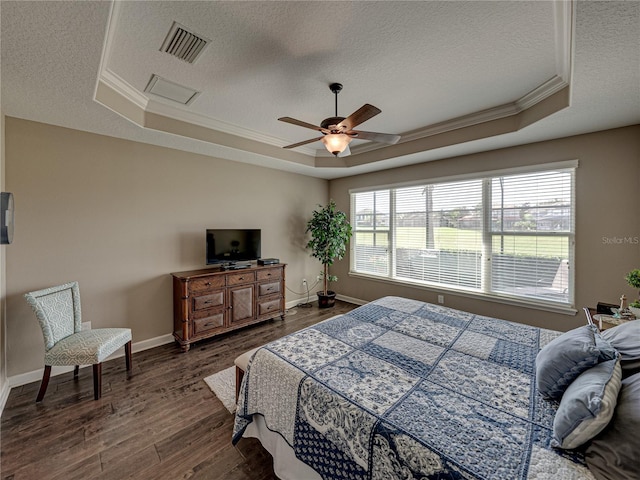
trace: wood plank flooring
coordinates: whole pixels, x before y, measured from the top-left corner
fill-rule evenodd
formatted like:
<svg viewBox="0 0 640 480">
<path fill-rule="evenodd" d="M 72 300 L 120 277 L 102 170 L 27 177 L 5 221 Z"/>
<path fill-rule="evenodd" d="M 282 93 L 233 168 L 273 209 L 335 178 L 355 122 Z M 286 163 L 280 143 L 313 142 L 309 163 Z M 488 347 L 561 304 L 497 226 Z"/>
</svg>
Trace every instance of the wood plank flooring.
<svg viewBox="0 0 640 480">
<path fill-rule="evenodd" d="M 52 377 L 43 403 L 35 404 L 39 381 L 12 389 L 3 412 L 0 427 L 0 480 L 146 479 L 275 480 L 270 456 L 255 439 L 243 439 L 235 447 L 230 444 L 234 418 L 208 388 L 203 378 L 233 365 L 233 360 L 243 352 L 330 317 L 354 309 L 356 305 L 338 301 L 333 309 L 299 308 L 290 310 L 284 320 L 277 319 L 194 344 L 189 352 L 183 354 L 174 343 L 134 354 L 131 374 L 127 378 L 124 357 L 103 363 L 103 391 L 101 400 L 93 401 L 92 368 L 82 368 L 77 383 L 72 372 Z"/>
</svg>

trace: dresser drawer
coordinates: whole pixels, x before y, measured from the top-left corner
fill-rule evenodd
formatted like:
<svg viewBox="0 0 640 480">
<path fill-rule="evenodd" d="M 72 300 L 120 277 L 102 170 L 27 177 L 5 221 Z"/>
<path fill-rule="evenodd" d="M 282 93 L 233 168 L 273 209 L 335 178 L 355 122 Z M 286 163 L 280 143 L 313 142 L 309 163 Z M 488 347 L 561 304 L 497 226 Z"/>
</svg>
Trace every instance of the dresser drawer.
<svg viewBox="0 0 640 480">
<path fill-rule="evenodd" d="M 258 287 L 258 296 L 266 296 L 276 294 L 281 292 L 280 281 L 260 284 Z"/>
<path fill-rule="evenodd" d="M 194 279 L 189 282 L 189 292 L 192 293 L 205 291 L 210 290 L 216 288 L 220 288 L 225 286 L 225 280 L 224 276 L 213 276 L 207 277 Z"/>
<path fill-rule="evenodd" d="M 224 312 L 220 312 L 203 318 L 193 320 L 193 335 L 200 335 L 216 329 L 222 328 L 224 325 Z"/>
<path fill-rule="evenodd" d="M 257 273 L 257 279 L 258 281 L 282 279 L 282 267 L 272 268 L 259 270 Z"/>
<path fill-rule="evenodd" d="M 246 272 L 229 274 L 227 276 L 227 285 L 230 286 L 239 285 L 247 283 L 255 282 L 255 272 L 251 271 Z"/>
<path fill-rule="evenodd" d="M 280 298 L 269 301 L 258 302 L 258 317 L 266 317 L 270 318 L 274 316 L 282 314 L 280 307 L 281 303 L 281 299 Z"/>
<path fill-rule="evenodd" d="M 220 307 L 224 305 L 224 296 L 225 298 L 224 290 L 219 290 L 205 295 L 195 296 L 192 298 L 193 304 L 193 310 L 195 311 L 213 308 L 216 307 Z"/>
</svg>

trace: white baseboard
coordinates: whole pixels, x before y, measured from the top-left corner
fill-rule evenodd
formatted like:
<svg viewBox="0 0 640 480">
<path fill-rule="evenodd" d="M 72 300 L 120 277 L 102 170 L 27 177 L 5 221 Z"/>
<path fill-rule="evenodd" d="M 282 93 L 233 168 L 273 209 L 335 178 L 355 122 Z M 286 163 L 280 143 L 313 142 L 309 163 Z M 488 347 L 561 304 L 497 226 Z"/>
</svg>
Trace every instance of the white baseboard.
<svg viewBox="0 0 640 480">
<path fill-rule="evenodd" d="M 170 334 L 167 334 L 138 342 L 132 344 L 132 353 L 134 353 L 146 350 L 171 343 L 175 341 L 174 335 Z M 120 357 L 124 355 L 124 351 L 122 348 Z"/>
<path fill-rule="evenodd" d="M 298 304 L 299 304 L 305 300 L 302 299 L 299 299 L 291 301 L 285 303 L 285 310 L 288 310 L 296 308 Z"/>
<path fill-rule="evenodd" d="M 8 383 L 9 382 L 5 381 L 1 390 L 0 391 L 0 417 L 1 415 L 9 395 L 11 388 L 8 384 Z"/>
<path fill-rule="evenodd" d="M 336 299 L 344 301 L 350 303 L 358 305 L 363 305 L 367 303 L 369 303 L 369 301 L 359 299 L 342 295 L 338 294 L 337 293 L 336 298 Z"/>
<path fill-rule="evenodd" d="M 370 302 L 368 301 L 355 298 L 337 294 L 336 299 L 351 303 L 358 305 L 363 305 Z M 288 310 L 296 307 L 297 305 L 306 300 L 307 299 L 300 299 L 292 301 L 286 303 L 285 308 Z"/>
</svg>

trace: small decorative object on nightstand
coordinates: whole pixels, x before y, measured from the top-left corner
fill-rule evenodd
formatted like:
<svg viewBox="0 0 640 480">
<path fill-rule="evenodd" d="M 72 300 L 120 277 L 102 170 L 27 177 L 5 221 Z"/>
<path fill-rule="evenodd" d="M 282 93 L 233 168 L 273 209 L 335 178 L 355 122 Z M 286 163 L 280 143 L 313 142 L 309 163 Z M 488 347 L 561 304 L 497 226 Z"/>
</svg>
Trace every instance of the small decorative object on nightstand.
<svg viewBox="0 0 640 480">
<path fill-rule="evenodd" d="M 620 299 L 620 304 L 619 311 L 621 312 L 627 309 L 627 302 L 626 295 L 623 294 Z"/>
</svg>

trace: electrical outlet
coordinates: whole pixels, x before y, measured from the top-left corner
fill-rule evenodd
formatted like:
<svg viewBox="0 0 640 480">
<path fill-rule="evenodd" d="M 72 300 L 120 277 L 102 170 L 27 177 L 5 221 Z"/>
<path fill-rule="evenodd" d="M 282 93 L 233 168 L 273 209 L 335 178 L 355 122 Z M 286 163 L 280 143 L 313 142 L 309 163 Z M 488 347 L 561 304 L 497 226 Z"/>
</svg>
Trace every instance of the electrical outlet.
<svg viewBox="0 0 640 480">
<path fill-rule="evenodd" d="M 87 322 L 82 322 L 81 326 L 81 330 L 85 331 L 86 330 L 91 330 L 91 322 L 89 321 Z"/>
<path fill-rule="evenodd" d="M 439 304 L 444 304 L 444 295 L 438 295 L 438 300 L 437 300 Z"/>
<path fill-rule="evenodd" d="M 308 280 L 304 279 L 302 281 L 303 288 L 304 286 L 306 289 L 307 285 L 307 281 Z"/>
</svg>

